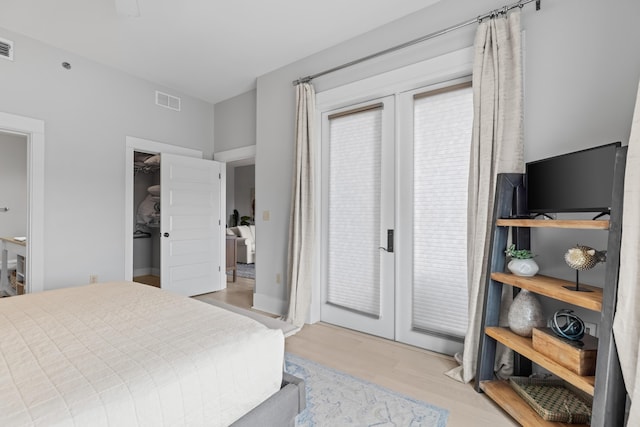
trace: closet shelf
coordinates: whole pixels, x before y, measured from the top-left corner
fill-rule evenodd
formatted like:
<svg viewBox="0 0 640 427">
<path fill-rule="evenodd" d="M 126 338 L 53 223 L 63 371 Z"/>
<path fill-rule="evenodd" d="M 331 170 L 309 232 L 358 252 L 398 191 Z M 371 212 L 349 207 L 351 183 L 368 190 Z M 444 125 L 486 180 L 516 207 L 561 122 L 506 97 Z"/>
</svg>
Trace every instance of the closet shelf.
<svg viewBox="0 0 640 427">
<path fill-rule="evenodd" d="M 142 165 L 134 164 L 134 175 L 141 173 L 148 174 L 154 173 L 160 169 L 160 165 L 148 165 L 144 164 Z"/>
</svg>

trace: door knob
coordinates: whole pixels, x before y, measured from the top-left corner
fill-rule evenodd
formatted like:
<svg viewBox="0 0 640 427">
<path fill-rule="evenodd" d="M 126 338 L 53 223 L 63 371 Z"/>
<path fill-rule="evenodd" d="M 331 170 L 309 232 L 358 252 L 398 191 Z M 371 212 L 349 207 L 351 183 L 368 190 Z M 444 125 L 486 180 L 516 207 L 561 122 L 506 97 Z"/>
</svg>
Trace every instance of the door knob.
<svg viewBox="0 0 640 427">
<path fill-rule="evenodd" d="M 169 237 L 169 233 L 167 232 L 166 232 L 162 235 L 165 237 Z"/>
</svg>

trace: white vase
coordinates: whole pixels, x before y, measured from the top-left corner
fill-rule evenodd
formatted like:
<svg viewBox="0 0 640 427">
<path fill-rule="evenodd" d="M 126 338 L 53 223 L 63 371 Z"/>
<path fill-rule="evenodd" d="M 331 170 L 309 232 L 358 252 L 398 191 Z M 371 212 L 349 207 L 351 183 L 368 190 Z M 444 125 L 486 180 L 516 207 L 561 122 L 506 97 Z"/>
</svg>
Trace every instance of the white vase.
<svg viewBox="0 0 640 427">
<path fill-rule="evenodd" d="M 533 327 L 544 327 L 546 324 L 546 320 L 544 317 L 542 307 L 536 295 L 525 289 L 521 289 L 509 308 L 508 317 L 509 326 L 512 331 L 517 334 L 526 337 L 531 337 Z"/>
<path fill-rule="evenodd" d="M 528 277 L 534 276 L 538 271 L 539 267 L 535 261 L 531 258 L 527 259 L 513 259 L 508 263 L 507 268 L 515 275 L 521 276 Z"/>
</svg>

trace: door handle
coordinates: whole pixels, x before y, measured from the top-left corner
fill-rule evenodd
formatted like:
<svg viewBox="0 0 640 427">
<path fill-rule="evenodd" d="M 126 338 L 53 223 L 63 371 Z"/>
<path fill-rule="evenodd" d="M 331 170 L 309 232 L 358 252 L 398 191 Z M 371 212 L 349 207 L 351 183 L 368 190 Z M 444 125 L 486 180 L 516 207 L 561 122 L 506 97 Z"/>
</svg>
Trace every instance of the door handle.
<svg viewBox="0 0 640 427">
<path fill-rule="evenodd" d="M 393 229 L 389 229 L 388 231 L 387 229 L 387 247 L 379 247 L 379 249 L 381 249 L 385 251 L 385 252 L 392 253 L 394 252 L 394 231 Z"/>
<path fill-rule="evenodd" d="M 165 237 L 169 237 L 171 235 L 167 232 L 166 232 L 162 235 Z"/>
</svg>

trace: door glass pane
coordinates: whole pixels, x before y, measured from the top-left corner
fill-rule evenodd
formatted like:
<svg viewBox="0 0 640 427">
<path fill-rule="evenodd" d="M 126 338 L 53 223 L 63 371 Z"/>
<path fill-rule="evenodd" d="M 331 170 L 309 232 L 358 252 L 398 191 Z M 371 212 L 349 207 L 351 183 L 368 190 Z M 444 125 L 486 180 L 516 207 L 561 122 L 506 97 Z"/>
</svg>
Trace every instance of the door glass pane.
<svg viewBox="0 0 640 427">
<path fill-rule="evenodd" d="M 381 182 L 380 176 L 381 158 L 381 135 L 382 109 L 374 109 L 346 115 L 330 119 L 329 160 L 329 188 L 328 195 L 329 213 L 327 302 L 355 311 L 378 317 L 380 312 L 379 248 L 380 224 L 380 204 Z"/>
<path fill-rule="evenodd" d="M 414 329 L 430 331 L 451 336 L 464 336 L 466 332 L 468 303 L 467 288 L 466 248 L 468 172 L 473 114 L 471 87 L 466 87 L 418 98 L 414 102 L 414 154 L 413 291 L 412 325 Z"/>
</svg>

